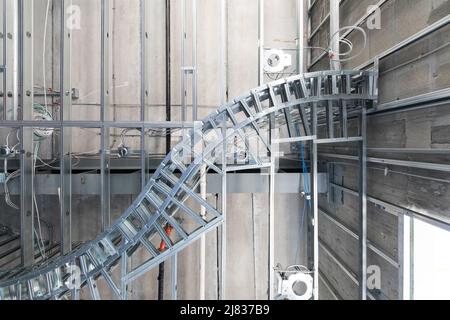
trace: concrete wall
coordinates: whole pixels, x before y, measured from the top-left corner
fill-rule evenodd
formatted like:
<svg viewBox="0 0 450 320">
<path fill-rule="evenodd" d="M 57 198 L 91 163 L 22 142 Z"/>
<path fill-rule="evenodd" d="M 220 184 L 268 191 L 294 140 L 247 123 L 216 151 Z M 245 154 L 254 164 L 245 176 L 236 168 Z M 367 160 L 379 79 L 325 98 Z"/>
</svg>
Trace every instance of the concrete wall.
<svg viewBox="0 0 450 320">
<path fill-rule="evenodd" d="M 449 25 L 417 41 L 380 61 L 380 103 L 390 102 L 432 92 L 450 87 L 450 80 L 448 76 L 450 70 Z M 368 177 L 368 194 L 375 198 L 447 223 L 449 222 L 448 211 L 450 200 L 448 192 L 449 182 L 447 173 L 392 166 L 369 164 Z M 450 122 L 450 111 L 449 104 L 370 116 L 368 120 L 368 148 L 420 148 L 429 149 L 448 148 L 448 129 Z M 449 1 L 425 1 L 391 0 L 381 7 L 381 30 L 367 30 L 368 42 L 361 56 L 344 64 L 343 68 L 353 68 L 365 62 L 442 18 L 450 14 Z M 353 277 L 345 273 L 336 261 L 321 246 L 320 269 L 342 299 L 358 299 L 358 287 L 354 280 L 357 273 L 358 245 L 357 240 L 344 231 L 323 214 L 319 221 L 321 241 L 350 272 Z M 379 206 L 368 203 L 368 241 L 402 266 L 399 242 L 399 218 Z M 358 199 L 355 195 L 334 191 L 335 202 L 330 204 L 325 196 L 320 198 L 320 206 L 336 220 L 355 232 L 358 228 Z M 368 253 L 368 265 L 380 265 L 382 283 L 378 298 L 385 299 L 401 299 L 401 272 L 369 248 Z M 335 159 L 321 157 L 329 163 L 334 163 L 334 174 L 332 178 L 336 183 L 358 191 L 358 174 L 354 163 Z M 358 1 L 348 0 L 340 7 L 341 26 L 350 25 L 360 19 L 368 7 L 378 1 Z M 448 164 L 448 155 L 421 155 L 417 153 L 405 153 L 401 154 L 377 152 L 369 152 L 370 157 Z M 322 148 L 318 152 L 357 155 L 356 148 L 342 147 Z M 355 32 L 348 37 L 355 44 L 355 53 L 362 49 L 361 35 Z M 313 12 L 313 17 L 326 13 L 327 7 L 320 0 Z M 328 63 L 326 57 L 311 69 L 315 70 L 328 69 Z M 322 285 L 321 298 L 330 299 L 331 293 L 326 286 Z M 318 35 L 313 43 L 320 44 Z M 352 131 L 356 129 L 354 122 Z"/>
</svg>

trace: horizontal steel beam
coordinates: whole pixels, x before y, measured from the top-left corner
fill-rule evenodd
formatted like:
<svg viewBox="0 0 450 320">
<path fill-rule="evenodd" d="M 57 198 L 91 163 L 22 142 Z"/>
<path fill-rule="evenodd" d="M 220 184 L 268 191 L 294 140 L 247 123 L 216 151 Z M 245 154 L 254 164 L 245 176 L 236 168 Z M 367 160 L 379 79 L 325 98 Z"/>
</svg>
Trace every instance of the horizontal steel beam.
<svg viewBox="0 0 450 320">
<path fill-rule="evenodd" d="M 305 136 L 303 137 L 284 138 L 280 139 L 273 139 L 272 142 L 274 144 L 294 143 L 299 142 L 311 141 L 317 139 L 317 137 L 315 136 Z"/>
<path fill-rule="evenodd" d="M 360 70 L 365 69 L 371 65 L 375 62 L 375 60 L 384 58 L 392 54 L 401 49 L 418 40 L 446 25 L 450 22 L 450 15 L 447 16 L 427 27 L 417 33 L 406 39 L 394 46 L 379 54 L 375 57 L 367 61 L 355 68 L 356 70 Z M 310 69 L 327 55 L 326 51 L 312 61 L 308 68 Z M 341 39 L 345 39 L 344 35 Z M 366 16 L 364 14 L 363 18 Z M 361 23 L 365 21 L 363 20 Z"/>
<path fill-rule="evenodd" d="M 412 210 L 391 203 L 372 197 L 368 196 L 368 200 L 379 207 L 383 208 L 384 211 L 397 217 L 401 215 L 410 215 L 415 216 L 427 221 L 432 222 L 436 222 L 450 227 L 450 221 L 446 221 L 438 219 L 429 215 Z M 340 191 L 345 192 L 351 195 L 358 196 L 358 192 L 354 190 L 332 183 L 330 183 L 330 187 L 334 188 Z"/>
<path fill-rule="evenodd" d="M 311 40 L 318 32 L 323 26 L 328 20 L 329 22 L 330 17 L 330 13 L 328 13 L 324 18 L 318 25 L 311 33 L 312 34 L 308 37 L 308 41 L 312 41 Z M 323 53 L 326 54 L 326 52 Z"/>
<path fill-rule="evenodd" d="M 243 173 L 233 174 L 229 173 L 227 176 L 227 187 L 228 193 L 267 193 L 269 184 L 269 176 L 256 173 Z M 111 174 L 111 195 L 136 195 L 141 192 L 140 177 L 140 172 L 130 174 Z M 100 174 L 72 174 L 72 195 L 100 195 L 100 185 L 101 183 Z M 276 193 L 287 194 L 300 194 L 303 190 L 303 180 L 305 175 L 300 173 L 278 173 L 275 179 Z M 38 174 L 36 178 L 36 193 L 39 195 L 50 195 L 57 196 L 60 181 L 58 174 Z M 222 194 L 221 176 L 218 174 L 208 174 L 207 179 L 207 193 L 212 194 Z M 327 193 L 327 173 L 321 173 L 318 175 L 319 189 L 320 193 Z M 20 195 L 19 180 L 12 180 L 9 185 L 11 195 Z M 4 194 L 3 186 L 0 184 L 0 194 Z"/>
<path fill-rule="evenodd" d="M 122 171 L 132 172 L 141 170 L 141 160 L 138 158 L 130 156 L 129 158 L 120 158 L 112 157 L 110 160 L 110 169 L 112 173 L 119 171 L 124 172 Z M 78 162 L 77 165 L 72 167 L 73 173 L 85 171 L 100 170 L 99 159 L 100 149 L 99 154 L 84 158 L 84 154 L 73 153 L 73 157 Z M 279 169 L 293 171 L 295 172 L 302 170 L 297 159 L 279 158 Z M 157 155 L 153 154 L 146 159 L 148 172 L 152 172 L 157 169 L 160 164 L 164 159 L 165 155 Z M 267 165 L 263 164 L 264 165 L 247 165 L 230 167 L 227 171 L 233 172 L 237 172 L 257 170 L 267 168 Z M 8 160 L 8 168 L 9 172 L 13 172 L 19 168 L 19 160 L 12 158 Z M 54 162 L 49 159 L 43 159 L 45 162 L 50 163 L 54 171 L 59 171 L 59 161 Z M 3 172 L 3 158 L 0 158 L 0 173 Z M 112 150 L 111 155 L 117 155 L 117 150 Z M 140 150 L 133 150 L 134 154 Z M 50 169 L 47 167 L 43 167 L 43 169 Z"/>
<path fill-rule="evenodd" d="M 333 297 L 336 300 L 343 300 L 342 298 L 337 291 L 333 286 L 325 275 L 321 270 L 319 267 L 319 277 L 322 282 Z"/>
<path fill-rule="evenodd" d="M 44 121 L 0 121 L 0 128 L 17 128 L 21 127 L 38 128 L 59 128 L 63 127 L 78 128 L 137 128 L 159 129 L 174 128 L 181 129 L 194 127 L 194 123 L 190 122 L 155 122 L 133 121 L 126 121 L 122 122 L 118 121 Z"/>
<path fill-rule="evenodd" d="M 450 149 L 437 149 L 415 148 L 368 148 L 369 153 L 370 152 L 377 153 L 389 153 L 410 154 L 449 154 L 450 156 Z"/>
<path fill-rule="evenodd" d="M 348 277 L 355 285 L 359 286 L 359 282 L 354 272 L 350 270 L 350 268 L 339 258 L 337 256 L 323 241 L 319 239 L 319 243 L 320 249 L 328 255 L 338 266 Z M 373 296 L 368 290 L 367 295 L 371 300 L 376 300 L 374 296 Z"/>
<path fill-rule="evenodd" d="M 385 103 L 380 104 L 369 110 L 368 109 L 368 114 L 376 114 L 394 110 L 422 104 L 428 103 L 432 101 L 448 100 L 450 104 L 450 88 L 440 90 L 431 92 L 407 98 Z"/>
<path fill-rule="evenodd" d="M 416 41 L 449 24 L 450 22 L 450 15 L 446 15 L 445 17 L 428 26 L 420 31 L 400 42 L 394 46 L 379 54 L 375 57 L 367 61 L 354 69 L 360 70 L 364 69 L 368 67 L 373 64 L 376 60 L 384 58 L 398 51 Z"/>
<path fill-rule="evenodd" d="M 375 158 L 368 158 L 367 161 L 371 163 L 375 163 L 379 164 L 397 166 L 405 167 L 435 171 L 450 172 L 450 165 L 431 163 L 410 161 L 389 159 Z M 356 156 L 338 154 L 320 153 L 319 156 L 330 158 L 341 159 L 353 161 L 358 161 L 358 157 Z"/>
<path fill-rule="evenodd" d="M 323 209 L 319 207 L 319 212 L 325 217 L 348 235 L 358 241 L 360 236 L 335 218 L 331 216 L 331 214 L 327 212 Z M 372 244 L 368 239 L 367 243 L 367 247 L 376 254 L 394 267 L 398 269 L 400 264 L 396 261 L 381 249 Z"/>
<path fill-rule="evenodd" d="M 350 137 L 348 138 L 341 138 L 323 139 L 319 139 L 314 141 L 315 144 L 330 144 L 347 143 L 360 142 L 364 139 L 361 137 Z"/>
</svg>

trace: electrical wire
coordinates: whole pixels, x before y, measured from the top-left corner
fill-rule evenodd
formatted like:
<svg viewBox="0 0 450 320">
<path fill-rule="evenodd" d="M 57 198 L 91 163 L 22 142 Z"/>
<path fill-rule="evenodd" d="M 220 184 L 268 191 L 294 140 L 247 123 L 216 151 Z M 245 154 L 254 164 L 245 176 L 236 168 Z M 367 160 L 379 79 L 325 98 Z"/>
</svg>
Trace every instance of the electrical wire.
<svg viewBox="0 0 450 320">
<path fill-rule="evenodd" d="M 33 106 L 34 112 L 35 113 L 34 118 L 35 121 L 52 121 L 53 117 L 51 113 L 49 112 L 47 108 L 39 104 L 35 103 Z M 54 129 L 50 128 L 35 128 L 33 131 L 35 139 L 35 141 L 42 141 L 46 139 L 52 135 L 54 133 Z"/>
<path fill-rule="evenodd" d="M 304 190 L 306 197 L 306 201 L 308 204 L 309 208 L 311 208 L 311 198 L 309 181 L 308 168 L 305 157 L 305 149 L 304 145 L 301 141 L 300 144 L 300 152 L 301 160 L 303 175 Z"/>
<path fill-rule="evenodd" d="M 306 47 L 303 49 L 312 49 L 321 50 L 327 53 L 330 61 L 341 62 L 346 62 L 354 59 L 360 56 L 364 51 L 367 46 L 367 35 L 366 31 L 362 28 L 358 26 L 345 26 L 336 31 L 333 35 L 331 35 L 329 44 L 328 48 L 321 47 L 317 46 Z M 340 36 L 341 32 L 346 31 L 355 31 L 355 30 L 360 32 L 363 37 L 363 45 L 360 51 L 356 54 L 349 56 L 352 54 L 354 47 L 353 43 L 347 38 L 341 39 Z M 341 53 L 333 51 L 332 46 L 333 48 L 333 43 L 336 36 L 340 37 L 339 38 L 339 44 L 345 44 L 349 49 L 345 52 Z"/>
<path fill-rule="evenodd" d="M 40 144 L 54 133 L 54 129 L 40 128 L 33 129 L 33 141 L 35 144 L 34 149 L 32 173 L 33 179 L 35 182 L 36 169 L 42 167 L 42 165 L 38 166 L 37 163 L 38 159 L 45 166 L 50 166 L 53 161 L 49 164 L 42 161 L 39 156 Z M 36 213 L 37 231 L 35 235 L 37 239 L 37 242 L 41 256 L 46 260 L 45 244 L 43 238 L 42 232 L 41 219 L 36 194 L 33 190 L 33 204 Z M 13 179 L 20 177 L 21 173 L 20 169 L 15 171 L 11 174 L 7 174 L 4 185 L 5 195 L 5 200 L 6 204 L 16 210 L 21 209 L 11 199 L 9 184 Z M 53 120 L 53 117 L 46 107 L 39 104 L 34 104 L 33 108 L 35 115 L 35 120 L 48 121 Z M 15 129 L 18 142 L 12 149 L 14 151 L 17 146 L 20 145 L 20 138 L 18 129 Z M 7 145 L 9 145 L 9 137 L 14 130 L 11 130 L 6 137 Z"/>
<path fill-rule="evenodd" d="M 4 186 L 5 196 L 5 200 L 6 204 L 14 209 L 18 210 L 20 209 L 16 204 L 12 202 L 10 194 L 9 186 L 9 182 L 14 179 L 20 176 L 20 170 L 17 170 L 10 174 L 9 174 L 5 180 Z"/>
<path fill-rule="evenodd" d="M 36 193 L 33 188 L 33 200 L 35 208 L 36 215 L 38 227 L 38 239 L 37 243 L 41 245 L 42 247 L 41 249 L 40 247 L 42 257 L 45 259 L 46 258 L 45 247 L 42 234 L 41 222 L 39 209 L 37 201 Z M 33 163 L 33 168 L 32 172 L 33 178 L 36 174 L 36 166 L 38 155 L 40 148 L 40 142 L 39 140 L 36 144 L 35 149 Z"/>
</svg>

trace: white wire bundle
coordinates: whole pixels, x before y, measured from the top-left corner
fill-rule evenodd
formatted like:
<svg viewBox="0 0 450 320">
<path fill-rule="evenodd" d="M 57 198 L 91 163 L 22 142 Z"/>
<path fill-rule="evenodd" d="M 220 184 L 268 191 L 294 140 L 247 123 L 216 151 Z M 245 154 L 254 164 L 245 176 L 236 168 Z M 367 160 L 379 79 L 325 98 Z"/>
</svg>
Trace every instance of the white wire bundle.
<svg viewBox="0 0 450 320">
<path fill-rule="evenodd" d="M 42 232 L 40 215 L 39 208 L 37 203 L 36 194 L 36 193 L 33 189 L 33 200 L 35 208 L 39 234 L 39 237 L 37 237 L 37 242 L 42 255 L 44 259 L 46 258 L 45 247 L 43 240 Z M 37 167 L 37 160 L 40 146 L 40 142 L 37 142 L 36 145 L 34 155 L 33 172 L 33 176 L 35 176 Z"/>
<path fill-rule="evenodd" d="M 17 210 L 19 210 L 19 207 L 11 201 L 10 192 L 8 185 L 10 181 L 20 176 L 20 170 L 17 170 L 12 173 L 8 175 L 5 181 L 4 185 L 5 197 L 5 201 L 7 204 L 9 206 Z"/>
<path fill-rule="evenodd" d="M 340 62 L 344 62 L 352 60 L 356 58 L 361 55 L 364 51 L 367 45 L 367 35 L 366 31 L 362 28 L 357 26 L 347 26 L 341 28 L 334 33 L 330 38 L 330 42 L 328 48 L 320 47 L 307 47 L 304 49 L 316 49 L 321 50 L 327 53 L 331 61 Z M 354 49 L 354 44 L 350 40 L 345 38 L 341 39 L 340 34 L 344 31 L 355 31 L 355 30 L 360 32 L 363 36 L 363 45 L 361 49 L 357 54 L 351 55 Z M 332 47 L 335 37 L 339 37 L 339 44 L 343 44 L 347 46 L 348 50 L 342 53 L 333 51 Z"/>
<path fill-rule="evenodd" d="M 34 120 L 37 121 L 52 121 L 53 117 L 46 107 L 39 104 L 34 104 L 33 108 L 35 113 Z M 53 134 L 54 130 L 53 128 L 34 128 L 33 132 L 35 136 L 35 140 L 40 141 L 45 139 L 49 137 Z"/>
</svg>

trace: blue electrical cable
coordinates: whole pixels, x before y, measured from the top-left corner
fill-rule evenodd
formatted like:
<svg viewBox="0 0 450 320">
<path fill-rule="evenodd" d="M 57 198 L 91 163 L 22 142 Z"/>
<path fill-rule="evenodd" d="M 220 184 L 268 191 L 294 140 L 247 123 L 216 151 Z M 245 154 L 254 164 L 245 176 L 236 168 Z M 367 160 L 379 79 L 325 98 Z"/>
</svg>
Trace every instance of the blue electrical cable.
<svg viewBox="0 0 450 320">
<path fill-rule="evenodd" d="M 304 191 L 306 195 L 306 199 L 309 207 L 311 208 L 310 189 L 309 181 L 308 168 L 305 158 L 305 149 L 304 144 L 300 142 L 300 151 L 302 167 L 303 175 Z"/>
</svg>

